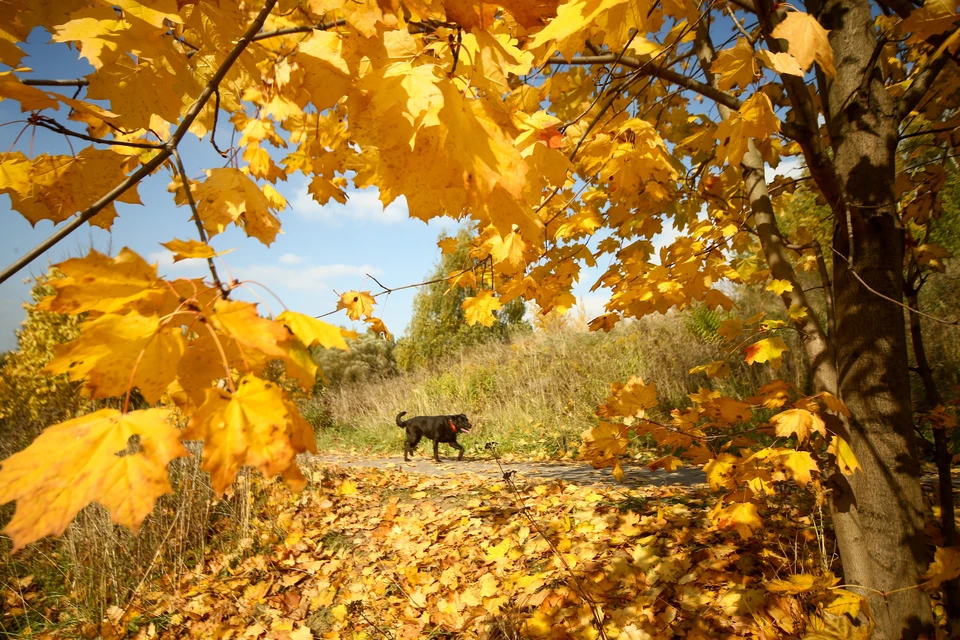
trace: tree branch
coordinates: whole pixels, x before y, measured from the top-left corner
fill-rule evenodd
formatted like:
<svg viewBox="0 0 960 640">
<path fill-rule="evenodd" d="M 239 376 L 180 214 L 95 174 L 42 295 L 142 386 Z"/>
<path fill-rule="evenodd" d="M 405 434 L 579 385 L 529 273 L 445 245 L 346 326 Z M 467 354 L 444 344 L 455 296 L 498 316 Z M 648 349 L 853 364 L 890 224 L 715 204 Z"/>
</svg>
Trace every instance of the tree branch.
<svg viewBox="0 0 960 640">
<path fill-rule="evenodd" d="M 146 149 L 162 149 L 164 145 L 152 143 L 145 143 L 95 138 L 69 129 L 52 119 L 42 116 L 37 115 L 31 119 L 31 123 L 35 125 L 66 136 L 74 137 L 98 144 Z"/>
<path fill-rule="evenodd" d="M 950 58 L 949 51 L 960 37 L 960 26 L 958 26 L 937 48 L 927 60 L 923 68 L 919 71 L 902 97 L 897 108 L 897 114 L 898 120 L 902 120 L 915 108 L 930 89 L 939 74 Z"/>
<path fill-rule="evenodd" d="M 660 65 L 651 65 L 631 56 L 623 56 L 619 58 L 619 64 L 636 69 L 641 75 L 658 77 L 700 94 L 734 110 L 738 110 L 743 103 L 733 95 Z M 611 53 L 591 56 L 577 56 L 568 61 L 560 57 L 553 57 L 547 60 L 547 64 L 560 65 L 569 64 L 582 65 L 605 64 L 612 63 L 618 60 L 618 54 Z"/>
<path fill-rule="evenodd" d="M 290 27 L 268 32 L 260 33 L 252 37 L 251 41 L 258 41 L 274 37 L 304 33 L 310 33 L 314 31 L 324 31 L 338 26 L 342 26 L 346 24 L 345 18 L 332 21 L 322 22 L 316 25 L 311 25 L 296 27 Z"/>
<path fill-rule="evenodd" d="M 198 98 L 189 109 L 171 138 L 155 157 L 151 159 L 113 189 L 33 249 L 4 270 L 0 275 L 0 283 L 5 281 L 93 217 L 141 180 L 163 164 L 172 154 L 223 79 L 263 25 L 278 0 L 266 0 L 264 6 L 246 31 L 223 61 L 214 76 L 210 79 Z"/>
<path fill-rule="evenodd" d="M 89 81 L 87 78 L 65 79 L 36 79 L 28 78 L 26 79 L 19 79 L 21 83 L 28 86 L 63 86 L 84 87 L 89 85 Z"/>
</svg>

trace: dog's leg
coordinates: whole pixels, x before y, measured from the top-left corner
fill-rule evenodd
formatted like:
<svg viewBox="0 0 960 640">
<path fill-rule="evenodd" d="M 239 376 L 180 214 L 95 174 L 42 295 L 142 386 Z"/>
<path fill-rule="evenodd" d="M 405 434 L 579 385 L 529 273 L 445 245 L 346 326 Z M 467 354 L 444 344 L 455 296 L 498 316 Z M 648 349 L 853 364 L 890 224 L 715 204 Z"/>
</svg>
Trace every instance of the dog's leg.
<svg viewBox="0 0 960 640">
<path fill-rule="evenodd" d="M 459 461 L 463 459 L 465 448 L 455 440 L 449 444 L 453 447 L 459 451 L 457 459 Z"/>
<path fill-rule="evenodd" d="M 409 461 L 408 454 L 412 456 L 422 436 L 423 435 L 418 433 L 416 436 L 411 439 L 409 433 L 405 442 L 404 453 L 404 457 L 405 461 Z"/>
<path fill-rule="evenodd" d="M 438 451 L 439 440 L 434 440 L 433 442 L 433 446 L 434 458 L 437 463 L 441 462 Z"/>
</svg>

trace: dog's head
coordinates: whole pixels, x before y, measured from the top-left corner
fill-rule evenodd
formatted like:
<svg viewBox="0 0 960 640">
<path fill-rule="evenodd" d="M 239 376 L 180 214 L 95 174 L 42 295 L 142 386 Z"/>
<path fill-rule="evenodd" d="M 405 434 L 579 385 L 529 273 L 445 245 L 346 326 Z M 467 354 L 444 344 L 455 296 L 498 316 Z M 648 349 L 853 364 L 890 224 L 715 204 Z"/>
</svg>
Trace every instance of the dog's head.
<svg viewBox="0 0 960 640">
<path fill-rule="evenodd" d="M 472 428 L 472 426 L 465 414 L 457 414 L 459 415 L 451 416 L 451 420 L 456 426 L 457 431 L 461 433 L 469 433 Z"/>
</svg>

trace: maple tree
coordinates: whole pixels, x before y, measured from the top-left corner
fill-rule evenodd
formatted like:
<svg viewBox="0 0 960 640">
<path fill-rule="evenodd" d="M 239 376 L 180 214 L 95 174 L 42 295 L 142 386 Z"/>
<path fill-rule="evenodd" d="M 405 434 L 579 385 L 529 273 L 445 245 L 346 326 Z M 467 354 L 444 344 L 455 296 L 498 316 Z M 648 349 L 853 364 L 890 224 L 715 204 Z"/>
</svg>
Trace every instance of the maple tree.
<svg viewBox="0 0 960 640">
<path fill-rule="evenodd" d="M 809 390 L 772 382 L 745 403 L 704 388 L 664 424 L 648 418 L 656 395 L 638 379 L 614 387 L 585 443 L 592 461 L 617 468 L 631 435 L 649 435 L 671 452 L 653 465 L 704 464 L 712 487 L 722 493 L 712 513 L 717 526 L 751 536 L 761 529 L 765 498 L 775 480 L 791 479 L 830 506 L 847 585 L 868 603 L 880 638 L 915 637 L 932 634 L 932 609 L 921 578 L 931 559 L 920 515 L 919 467 L 909 386 L 903 287 L 917 267 L 935 268 L 945 252 L 934 243 L 908 241 L 938 218 L 942 160 L 955 149 L 958 27 L 955 0 L 930 0 L 921 7 L 897 0 L 810 0 L 802 10 L 764 0 L 718 2 L 623 0 L 468 1 L 204 0 L 71 0 L 50 4 L 13 0 L 2 21 L 0 94 L 30 113 L 27 126 L 90 144 L 67 156 L 3 153 L 0 189 L 27 220 L 62 223 L 55 233 L 0 274 L 2 281 L 86 222 L 109 229 L 119 202 L 138 205 L 137 184 L 165 166 L 173 173 L 172 197 L 193 213 L 198 239 L 160 239 L 180 256 L 207 258 L 212 278 L 167 281 L 131 250 L 65 261 L 43 310 L 87 315 L 79 338 L 60 347 L 47 369 L 81 383 L 92 399 L 139 392 L 148 403 L 166 402 L 190 418 L 186 436 L 204 439 L 204 467 L 222 492 L 246 463 L 302 487 L 293 456 L 313 446 L 284 390 L 261 378 L 270 362 L 283 361 L 288 376 L 308 388 L 318 374 L 308 348 L 341 344 L 336 327 L 290 312 L 273 320 L 229 293 L 242 284 L 220 280 L 212 241 L 231 223 L 268 245 L 275 239 L 286 202 L 274 185 L 297 171 L 307 176 L 316 202 L 345 201 L 347 187 L 376 187 L 384 205 L 403 195 L 413 218 L 468 217 L 477 228 L 473 257 L 490 268 L 468 285 L 481 287 L 462 304 L 468 322 L 488 325 L 495 309 L 522 297 L 546 313 L 568 310 L 583 265 L 609 264 L 596 285 L 610 291 L 606 312 L 591 322 L 593 330 L 608 330 L 620 320 L 703 302 L 710 308 L 733 308 L 719 282 L 762 286 L 783 301 L 784 318 L 757 317 L 723 323 L 729 356 L 776 368 L 785 355 L 805 358 L 813 379 Z M 101 461 L 100 478 L 62 474 L 45 436 L 0 466 L 0 499 L 18 499 L 16 526 L 8 529 L 17 547 L 61 529 L 78 506 L 108 494 L 114 519 L 135 529 L 163 488 L 163 465 L 182 451 L 156 409 L 127 411 L 95 414 L 49 427 L 80 438 L 74 455 Z M 95 70 L 84 78 L 54 81 L 30 76 L 18 47 L 37 26 L 76 48 Z M 829 210 L 830 233 L 782 224 L 778 211 L 797 179 L 766 180 L 764 168 L 797 156 L 809 170 L 808 185 Z M 226 160 L 191 180 L 176 148 L 187 135 L 209 140 Z M 382 334 L 372 291 L 344 292 L 338 307 Z M 898 143 L 920 134 L 936 150 L 930 163 L 903 161 Z M 820 278 L 822 305 L 803 288 L 798 269 Z M 29 516 L 50 495 L 63 509 L 46 520 Z M 669 223 L 680 234 L 657 250 L 653 240 Z M 803 353 L 790 354 L 781 334 L 799 333 Z M 229 127 L 239 136 L 230 150 L 216 146 Z M 722 361 L 703 365 L 708 377 L 726 374 Z M 106 461 L 101 442 L 128 455 Z"/>
</svg>

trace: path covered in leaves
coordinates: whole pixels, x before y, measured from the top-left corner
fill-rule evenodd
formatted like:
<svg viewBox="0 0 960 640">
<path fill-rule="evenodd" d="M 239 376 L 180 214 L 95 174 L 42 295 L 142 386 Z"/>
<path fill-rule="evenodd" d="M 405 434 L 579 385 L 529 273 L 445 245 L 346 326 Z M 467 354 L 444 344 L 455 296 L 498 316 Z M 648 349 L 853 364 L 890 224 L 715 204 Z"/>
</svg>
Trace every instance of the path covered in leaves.
<svg viewBox="0 0 960 640">
<path fill-rule="evenodd" d="M 401 470 L 405 472 L 433 476 L 472 474 L 487 478 L 502 478 L 504 472 L 514 472 L 515 482 L 546 482 L 556 480 L 582 485 L 626 486 L 634 488 L 672 486 L 695 487 L 706 486 L 706 475 L 699 468 L 681 468 L 671 471 L 660 469 L 652 471 L 645 465 L 624 465 L 626 476 L 622 483 L 614 480 L 610 468 L 595 469 L 587 463 L 554 461 L 527 461 L 501 460 L 499 464 L 495 459 L 467 458 L 460 461 L 441 454 L 441 464 L 421 454 L 407 462 L 400 456 L 373 457 L 349 454 L 321 454 L 311 458 L 319 464 L 332 464 L 354 468 L 371 468 L 387 470 Z"/>
<path fill-rule="evenodd" d="M 488 476 L 459 472 L 468 465 L 445 464 L 426 476 L 395 468 L 375 469 L 314 463 L 306 473 L 311 483 L 298 495 L 273 484 L 258 502 L 255 526 L 241 551 L 211 554 L 191 572 L 167 575 L 143 590 L 125 612 L 117 608 L 101 633 L 110 638 L 109 624 L 139 637 L 202 637 L 295 640 L 314 638 L 597 638 L 601 624 L 606 637 L 630 640 L 677 637 L 717 638 L 733 636 L 794 638 L 822 622 L 823 608 L 855 614 L 860 602 L 815 562 L 816 529 L 786 495 L 765 514 L 771 524 L 749 540 L 715 527 L 709 512 L 715 498 L 705 487 L 604 486 L 557 481 L 508 483 Z M 836 629 L 838 637 L 857 637 L 853 629 Z M 844 616 L 828 624 L 847 624 Z"/>
</svg>

